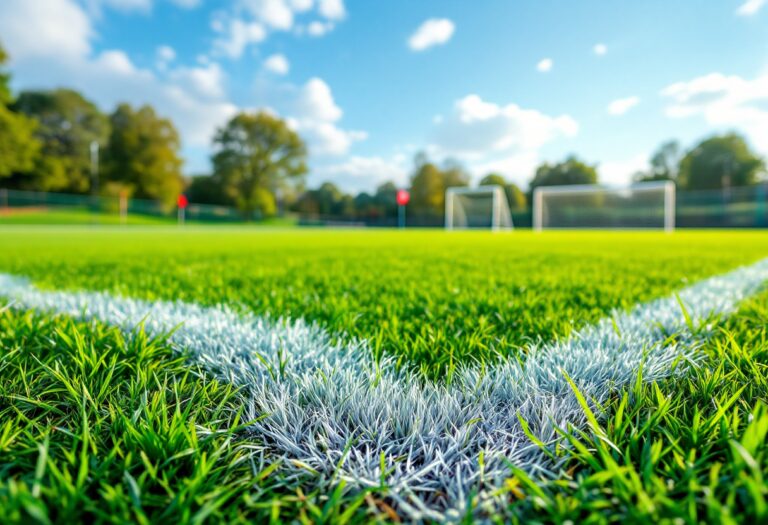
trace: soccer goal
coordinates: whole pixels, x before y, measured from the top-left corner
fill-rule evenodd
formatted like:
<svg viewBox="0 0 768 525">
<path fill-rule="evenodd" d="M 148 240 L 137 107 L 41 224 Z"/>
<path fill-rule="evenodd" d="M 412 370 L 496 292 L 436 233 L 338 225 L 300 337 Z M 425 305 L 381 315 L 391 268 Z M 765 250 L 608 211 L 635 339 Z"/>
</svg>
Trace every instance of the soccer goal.
<svg viewBox="0 0 768 525">
<path fill-rule="evenodd" d="M 610 229 L 663 229 L 669 232 L 675 229 L 675 184 L 669 180 L 637 183 L 621 187 L 611 187 L 599 185 L 580 185 L 539 187 L 534 190 L 533 199 L 533 226 L 535 230 L 579 228 Z"/>
<path fill-rule="evenodd" d="M 504 190 L 501 186 L 493 185 L 487 185 L 474 188 L 460 187 L 447 188 L 445 198 L 445 229 L 466 229 L 470 228 L 500 230 L 509 230 L 513 228 L 513 224 L 509 206 Z"/>
</svg>

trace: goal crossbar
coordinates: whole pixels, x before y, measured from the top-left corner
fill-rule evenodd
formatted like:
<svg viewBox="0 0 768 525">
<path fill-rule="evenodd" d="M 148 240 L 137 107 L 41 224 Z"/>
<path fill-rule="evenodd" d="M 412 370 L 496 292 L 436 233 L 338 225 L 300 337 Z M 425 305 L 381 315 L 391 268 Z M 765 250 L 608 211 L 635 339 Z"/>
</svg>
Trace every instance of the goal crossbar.
<svg viewBox="0 0 768 525">
<path fill-rule="evenodd" d="M 509 207 L 503 187 L 496 185 L 482 185 L 474 188 L 468 187 L 451 187 L 446 190 L 445 199 L 445 228 L 451 230 L 458 227 L 454 219 L 456 210 L 455 201 L 456 197 L 488 194 L 491 196 L 492 201 L 490 213 L 490 220 L 491 229 L 495 230 L 504 229 L 512 229 L 513 225 L 510 212 Z"/>
</svg>

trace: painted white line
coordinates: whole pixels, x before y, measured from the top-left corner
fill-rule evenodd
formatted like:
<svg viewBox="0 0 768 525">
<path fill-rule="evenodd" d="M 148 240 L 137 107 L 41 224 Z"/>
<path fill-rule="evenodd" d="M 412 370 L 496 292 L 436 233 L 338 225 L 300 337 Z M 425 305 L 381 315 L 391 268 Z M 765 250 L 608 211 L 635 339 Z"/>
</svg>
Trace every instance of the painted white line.
<svg viewBox="0 0 768 525">
<path fill-rule="evenodd" d="M 247 415 L 251 420 L 265 413 L 270 414 L 253 427 L 254 435 L 273 451 L 289 459 L 288 464 L 309 466 L 327 476 L 340 474 L 360 486 L 377 487 L 383 479 L 390 488 L 388 493 L 411 518 L 457 519 L 466 511 L 471 490 L 478 494 L 474 504 L 489 510 L 497 507 L 492 492 L 508 475 L 510 463 L 531 473 L 556 476 L 558 466 L 525 436 L 517 415 L 523 416 L 538 439 L 548 443 L 557 440 L 556 427 L 586 428 L 585 418 L 563 374 L 570 376 L 584 395 L 600 403 L 618 389 L 634 383 L 642 363 L 644 381 L 658 380 L 674 373 L 676 361 L 696 361 L 696 336 L 692 334 L 678 300 L 682 301 L 693 323 L 698 324 L 715 315 L 731 313 L 743 299 L 755 293 L 768 278 L 768 259 L 700 282 L 673 296 L 640 305 L 628 312 L 620 312 L 563 340 L 530 350 L 523 362 L 511 358 L 485 367 L 461 367 L 449 385 L 431 383 L 409 371 L 398 371 L 389 357 L 375 364 L 364 342 L 334 343 L 332 337 L 318 326 L 301 321 L 273 320 L 239 314 L 225 307 L 210 308 L 179 302 L 147 302 L 96 292 L 40 291 L 23 278 L 0 274 L 0 295 L 10 299 L 15 308 L 44 310 L 107 323 L 132 333 L 140 322 L 149 334 L 162 335 L 177 327 L 169 339 L 176 348 L 192 353 L 192 360 L 223 379 L 242 386 Z M 666 339 L 671 333 L 680 334 L 674 343 Z M 386 472 L 380 472 L 384 456 Z"/>
</svg>

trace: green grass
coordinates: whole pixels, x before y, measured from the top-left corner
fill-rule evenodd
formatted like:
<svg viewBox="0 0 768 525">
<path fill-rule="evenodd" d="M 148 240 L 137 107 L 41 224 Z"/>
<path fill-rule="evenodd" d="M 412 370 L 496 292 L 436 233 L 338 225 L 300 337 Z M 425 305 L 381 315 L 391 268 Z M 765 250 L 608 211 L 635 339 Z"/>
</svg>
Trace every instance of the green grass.
<svg viewBox="0 0 768 525">
<path fill-rule="evenodd" d="M 522 231 L 513 234 L 368 231 L 262 231 L 225 227 L 211 228 L 116 230 L 7 229 L 0 232 L 0 270 L 29 276 L 40 285 L 58 288 L 103 289 L 131 296 L 238 305 L 255 313 L 316 320 L 334 333 L 370 339 L 377 350 L 398 356 L 402 362 L 419 366 L 430 376 L 437 377 L 456 363 L 508 354 L 531 342 L 566 335 L 573 327 L 596 321 L 610 311 L 667 294 L 695 280 L 768 256 L 768 236 L 753 232 L 678 233 L 672 236 L 655 233 L 557 233 L 537 235 Z"/>
<path fill-rule="evenodd" d="M 44 287 L 104 289 L 132 296 L 230 304 L 256 312 L 314 319 L 335 332 L 372 339 L 380 351 L 392 353 L 435 377 L 459 360 L 486 360 L 540 338 L 550 339 L 604 316 L 609 310 L 664 295 L 699 279 L 768 256 L 768 237 L 759 232 L 691 232 L 672 235 L 611 233 L 503 234 L 421 232 L 259 231 L 230 228 L 159 230 L 10 228 L 0 231 L 0 270 L 29 276 Z M 114 329 L 39 314 L 0 311 L 0 522 L 226 523 L 299 521 L 307 523 L 388 522 L 398 517 L 386 498 L 386 486 L 360 493 L 333 479 L 307 481 L 256 450 L 260 438 L 244 433 L 234 390 L 189 367 L 161 340 L 126 338 Z M 768 293 L 751 300 L 701 349 L 709 358 L 699 371 L 661 383 L 635 387 L 606 403 L 599 428 L 568 434 L 567 475 L 555 481 L 534 479 L 515 471 L 499 490 L 509 501 L 508 520 L 530 523 L 739 523 L 768 521 L 768 334 Z"/>
<path fill-rule="evenodd" d="M 585 433 L 569 435 L 571 476 L 552 482 L 533 480 L 521 473 L 509 480 L 506 489 L 515 503 L 515 512 L 534 518 L 534 522 L 617 523 L 767 523 L 768 518 L 768 292 L 746 303 L 703 349 L 709 361 L 690 375 L 662 383 L 636 387 L 601 408 L 609 415 L 608 423 Z"/>
<path fill-rule="evenodd" d="M 280 465 L 250 453 L 255 443 L 241 438 L 246 421 L 241 420 L 234 389 L 193 371 L 162 341 L 148 339 L 140 333 L 128 340 L 115 329 L 58 318 L 7 311 L 0 313 L 0 523 L 202 523 L 206 522 L 239 523 L 300 519 L 305 522 L 340 521 L 341 516 L 359 520 L 365 511 L 358 508 L 366 494 L 349 495 L 333 503 L 323 492 L 302 493 L 300 477 L 283 478 L 275 471 Z"/>
</svg>

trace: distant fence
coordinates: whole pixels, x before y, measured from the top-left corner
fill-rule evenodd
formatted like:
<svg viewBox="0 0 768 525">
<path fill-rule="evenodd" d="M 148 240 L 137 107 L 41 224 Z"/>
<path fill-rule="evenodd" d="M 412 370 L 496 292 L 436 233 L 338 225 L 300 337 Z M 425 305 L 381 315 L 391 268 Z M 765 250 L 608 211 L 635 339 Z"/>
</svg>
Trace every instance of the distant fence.
<svg viewBox="0 0 768 525">
<path fill-rule="evenodd" d="M 175 206 L 170 207 L 151 200 L 103 196 L 96 196 L 0 189 L 0 223 L 51 223 L 136 224 L 171 223 L 177 221 L 178 211 Z M 190 203 L 185 210 L 185 221 L 214 222 L 242 222 L 242 216 L 235 208 L 229 207 Z"/>
<path fill-rule="evenodd" d="M 151 224 L 174 223 L 177 219 L 177 208 L 166 207 L 155 201 L 140 199 L 121 199 L 117 197 L 94 196 L 0 189 L 0 224 L 20 223 Z M 751 186 L 726 189 L 693 191 L 677 190 L 676 195 L 676 227 L 681 228 L 768 228 L 768 182 Z M 321 227 L 397 227 L 397 216 L 328 216 L 308 215 L 299 217 L 298 225 Z M 186 221 L 212 223 L 235 223 L 244 221 L 242 214 L 234 207 L 190 203 L 185 211 Z M 443 216 L 417 214 L 408 209 L 407 222 L 408 227 L 443 227 Z M 515 227 L 531 227 L 531 210 L 512 210 Z"/>
</svg>

